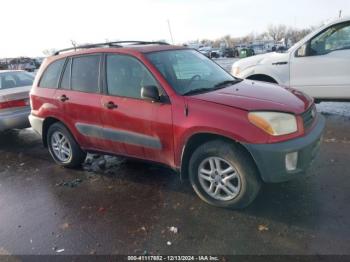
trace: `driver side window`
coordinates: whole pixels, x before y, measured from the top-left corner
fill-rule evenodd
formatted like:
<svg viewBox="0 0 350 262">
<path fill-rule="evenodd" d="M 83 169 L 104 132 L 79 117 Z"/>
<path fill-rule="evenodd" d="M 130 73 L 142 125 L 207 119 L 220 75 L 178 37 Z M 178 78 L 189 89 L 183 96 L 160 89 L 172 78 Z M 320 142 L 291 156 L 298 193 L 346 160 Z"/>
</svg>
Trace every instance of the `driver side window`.
<svg viewBox="0 0 350 262">
<path fill-rule="evenodd" d="M 350 23 L 348 23 L 348 24 L 337 31 L 332 35 L 328 38 L 326 39 L 325 44 L 325 50 L 328 51 L 333 51 L 346 49 L 350 49 Z"/>
<path fill-rule="evenodd" d="M 107 70 L 107 84 L 108 94 L 117 96 L 133 98 L 141 99 L 141 90 L 143 86 L 156 86 L 159 90 L 161 95 L 163 94 L 157 82 L 151 74 L 145 67 L 141 62 L 134 58 L 126 55 L 118 55 L 112 54 L 107 56 L 107 60 L 106 64 Z"/>
<path fill-rule="evenodd" d="M 311 56 L 324 55 L 329 53 L 333 51 L 348 49 L 350 49 L 350 22 L 342 23 L 330 27 L 312 39 L 310 41 L 306 49 L 305 56 Z"/>
</svg>

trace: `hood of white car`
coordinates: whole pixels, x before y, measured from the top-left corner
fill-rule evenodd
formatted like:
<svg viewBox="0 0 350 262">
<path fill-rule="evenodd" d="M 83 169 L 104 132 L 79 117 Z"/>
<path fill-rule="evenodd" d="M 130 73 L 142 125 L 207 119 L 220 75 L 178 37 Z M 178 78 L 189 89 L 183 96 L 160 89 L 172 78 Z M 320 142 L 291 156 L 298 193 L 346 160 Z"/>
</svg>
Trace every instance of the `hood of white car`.
<svg viewBox="0 0 350 262">
<path fill-rule="evenodd" d="M 288 52 L 284 53 L 270 52 L 272 53 L 268 53 L 254 56 L 242 59 L 234 63 L 232 67 L 233 71 L 235 67 L 240 69 L 240 71 L 247 69 L 249 67 L 255 66 L 261 64 L 283 64 L 288 63 L 289 57 L 290 54 Z"/>
</svg>

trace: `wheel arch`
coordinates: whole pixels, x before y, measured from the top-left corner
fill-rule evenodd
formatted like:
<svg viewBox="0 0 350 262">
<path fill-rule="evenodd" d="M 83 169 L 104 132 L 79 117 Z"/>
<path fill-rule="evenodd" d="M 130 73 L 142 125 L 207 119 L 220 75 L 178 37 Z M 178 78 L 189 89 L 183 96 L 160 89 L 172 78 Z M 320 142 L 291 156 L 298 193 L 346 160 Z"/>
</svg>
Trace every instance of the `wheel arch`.
<svg viewBox="0 0 350 262">
<path fill-rule="evenodd" d="M 251 154 L 247 149 L 247 148 L 240 144 L 237 140 L 221 135 L 213 133 L 205 132 L 201 133 L 196 133 L 191 135 L 187 140 L 183 147 L 181 155 L 180 172 L 180 176 L 181 180 L 187 179 L 188 177 L 188 167 L 190 158 L 193 153 L 198 147 L 204 143 L 215 140 L 223 140 L 233 144 L 239 147 L 244 151 L 249 154 L 249 155 L 255 163 L 255 161 Z"/>
<path fill-rule="evenodd" d="M 246 79 L 253 80 L 268 82 L 270 83 L 279 84 L 278 80 L 276 80 L 276 77 L 273 77 L 267 74 L 259 73 L 261 74 L 253 74 L 247 77 L 246 78 Z"/>
<path fill-rule="evenodd" d="M 72 134 L 73 138 L 76 140 L 73 133 L 70 130 L 66 124 L 60 119 L 56 117 L 46 117 L 44 121 L 43 120 L 42 135 L 42 141 L 45 147 L 47 147 L 47 134 L 50 126 L 56 123 L 60 123 L 66 127 L 68 131 Z"/>
</svg>

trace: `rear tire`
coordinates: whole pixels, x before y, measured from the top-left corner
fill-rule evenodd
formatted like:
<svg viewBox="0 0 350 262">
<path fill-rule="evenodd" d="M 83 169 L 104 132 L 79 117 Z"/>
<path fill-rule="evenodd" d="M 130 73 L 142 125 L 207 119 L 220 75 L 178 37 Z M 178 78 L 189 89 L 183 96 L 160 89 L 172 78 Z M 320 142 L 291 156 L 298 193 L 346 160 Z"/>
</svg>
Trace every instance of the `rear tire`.
<svg viewBox="0 0 350 262">
<path fill-rule="evenodd" d="M 86 157 L 86 152 L 82 151 L 80 147 L 75 140 L 68 129 L 61 123 L 55 123 L 49 127 L 47 135 L 47 143 L 49 151 L 52 157 L 56 163 L 64 167 L 71 168 L 76 168 L 81 166 L 84 161 Z"/>
<path fill-rule="evenodd" d="M 201 199 L 213 206 L 238 209 L 248 206 L 257 196 L 261 186 L 261 181 L 255 163 L 249 154 L 242 148 L 238 145 L 222 140 L 215 140 L 206 143 L 198 147 L 191 156 L 189 164 L 189 176 L 192 187 Z"/>
</svg>

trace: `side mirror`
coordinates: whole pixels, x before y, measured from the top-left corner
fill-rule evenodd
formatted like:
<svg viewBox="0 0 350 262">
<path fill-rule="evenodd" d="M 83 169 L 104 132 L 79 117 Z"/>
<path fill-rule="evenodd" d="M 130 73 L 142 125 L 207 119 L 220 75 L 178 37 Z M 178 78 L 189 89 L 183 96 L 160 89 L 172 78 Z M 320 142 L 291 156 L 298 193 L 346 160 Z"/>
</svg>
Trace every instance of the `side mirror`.
<svg viewBox="0 0 350 262">
<path fill-rule="evenodd" d="M 143 86 L 141 90 L 141 97 L 144 99 L 149 100 L 153 102 L 157 102 L 160 101 L 160 95 L 157 87 L 155 86 Z"/>
</svg>

